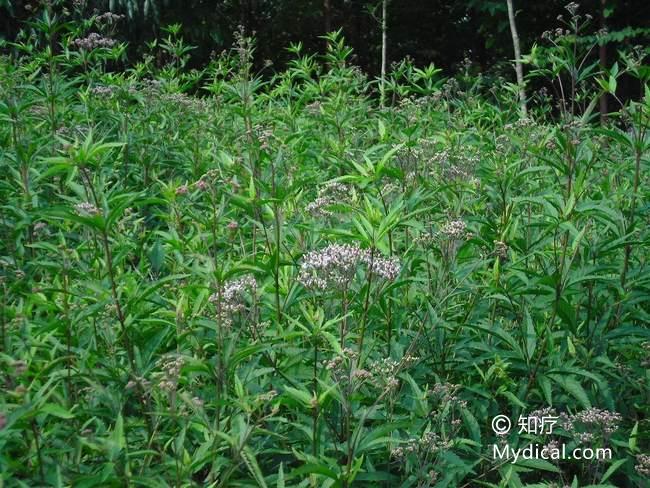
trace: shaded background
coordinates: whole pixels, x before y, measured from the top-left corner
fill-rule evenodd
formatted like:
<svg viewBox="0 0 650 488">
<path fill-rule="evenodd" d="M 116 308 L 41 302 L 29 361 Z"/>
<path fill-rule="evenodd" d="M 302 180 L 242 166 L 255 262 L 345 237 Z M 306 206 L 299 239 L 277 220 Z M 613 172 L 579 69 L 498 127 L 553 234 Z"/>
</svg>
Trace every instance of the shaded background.
<svg viewBox="0 0 650 488">
<path fill-rule="evenodd" d="M 119 38 L 130 43 L 131 61 L 146 50 L 145 42 L 161 36 L 161 27 L 174 23 L 182 24 L 182 35 L 187 42 L 197 47 L 192 53 L 191 66 L 201 66 L 209 59 L 210 53 L 230 48 L 237 25 L 243 25 L 248 35 L 254 32 L 257 40 L 256 61 L 261 65 L 269 59 L 280 69 L 289 57 L 286 49 L 291 43 L 302 42 L 307 52 L 323 51 L 324 41 L 319 37 L 328 31 L 341 28 L 348 44 L 354 48 L 355 62 L 373 76 L 379 72 L 381 39 L 379 19 L 381 1 L 347 0 L 227 0 L 221 1 L 199 0 L 79 0 L 53 3 L 55 9 L 82 7 L 86 13 L 111 11 L 127 16 L 119 25 Z M 393 0 L 389 2 L 388 55 L 389 62 L 411 56 L 419 66 L 433 63 L 448 73 L 456 71 L 467 56 L 481 72 L 513 75 L 510 63 L 513 55 L 505 0 Z M 607 49 L 610 60 L 619 46 L 640 44 L 647 46 L 650 38 L 650 0 L 589 0 L 580 2 L 579 13 L 593 15 L 590 31 L 595 34 L 604 24 L 612 34 Z M 557 15 L 564 14 L 567 0 L 514 0 L 517 24 L 524 54 L 540 37 L 542 32 L 559 26 Z M 28 19 L 39 6 L 39 1 L 0 0 L 0 37 L 11 40 L 20 29 L 21 21 Z"/>
</svg>

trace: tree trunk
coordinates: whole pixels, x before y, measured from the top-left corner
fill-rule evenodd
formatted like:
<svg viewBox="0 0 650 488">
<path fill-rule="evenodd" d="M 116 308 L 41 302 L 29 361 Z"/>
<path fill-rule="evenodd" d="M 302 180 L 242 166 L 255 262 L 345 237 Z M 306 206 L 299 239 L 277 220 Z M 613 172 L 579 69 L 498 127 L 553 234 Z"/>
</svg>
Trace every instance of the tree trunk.
<svg viewBox="0 0 650 488">
<path fill-rule="evenodd" d="M 515 67 L 517 82 L 519 89 L 519 96 L 522 116 L 526 117 L 527 113 L 525 87 L 523 77 L 523 69 L 521 61 L 521 54 L 519 37 L 517 31 L 515 21 L 515 17 L 512 0 L 506 0 L 510 27 L 512 38 L 515 57 Z"/>
<path fill-rule="evenodd" d="M 602 125 L 606 121 L 608 112 L 608 102 L 607 93 L 603 93 L 600 97 L 600 120 Z M 599 56 L 600 68 L 604 71 L 607 67 L 607 42 L 602 42 L 599 47 Z M 601 0 L 600 21 L 600 27 L 603 32 L 606 28 L 606 19 L 605 14 L 606 4 L 606 0 Z"/>
<path fill-rule="evenodd" d="M 382 9 L 381 28 L 382 36 L 381 59 L 381 67 L 380 90 L 380 106 L 383 108 L 385 104 L 385 88 L 386 78 L 387 56 L 387 8 L 389 0 L 382 0 Z"/>
<path fill-rule="evenodd" d="M 332 29 L 332 17 L 331 4 L 331 0 L 324 0 L 324 14 L 325 34 L 326 34 L 330 33 Z"/>
</svg>

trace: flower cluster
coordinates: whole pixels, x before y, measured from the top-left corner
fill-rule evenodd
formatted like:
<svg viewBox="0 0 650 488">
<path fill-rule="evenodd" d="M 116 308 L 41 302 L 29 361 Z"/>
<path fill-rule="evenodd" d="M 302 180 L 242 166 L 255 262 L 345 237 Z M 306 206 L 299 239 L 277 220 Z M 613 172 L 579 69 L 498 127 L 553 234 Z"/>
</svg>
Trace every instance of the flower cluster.
<svg viewBox="0 0 650 488">
<path fill-rule="evenodd" d="M 205 191 L 209 189 L 213 185 L 215 181 L 218 177 L 218 172 L 215 170 L 210 170 L 204 174 L 197 180 L 192 184 L 200 191 Z"/>
<path fill-rule="evenodd" d="M 554 439 L 555 440 L 551 440 L 542 446 L 541 450 L 542 456 L 545 456 L 547 458 L 551 457 L 553 452 L 557 452 L 561 449 L 561 445 L 559 441 Z"/>
<path fill-rule="evenodd" d="M 432 390 L 426 392 L 430 396 L 435 407 L 428 413 L 433 422 L 439 423 L 443 422 L 449 424 L 455 429 L 459 428 L 462 422 L 460 418 L 456 418 L 455 409 L 467 409 L 467 401 L 461 400 L 457 394 L 461 386 L 449 383 L 436 383 Z"/>
<path fill-rule="evenodd" d="M 453 220 L 448 222 L 440 229 L 439 234 L 450 239 L 454 239 L 457 240 L 465 238 L 467 235 L 465 222 L 461 220 Z"/>
<path fill-rule="evenodd" d="M 600 409 L 593 407 L 570 416 L 564 413 L 559 416 L 559 421 L 563 428 L 571 434 L 579 441 L 583 443 L 588 443 L 593 441 L 599 433 L 604 437 L 607 438 L 617 430 L 623 417 L 618 413 Z"/>
<path fill-rule="evenodd" d="M 254 294 L 257 288 L 257 283 L 252 275 L 246 275 L 238 279 L 228 281 L 218 292 L 214 293 L 209 297 L 209 301 L 216 305 L 218 317 L 224 325 L 230 326 L 232 322 L 232 315 L 245 309 L 247 292 Z"/>
<path fill-rule="evenodd" d="M 430 393 L 434 397 L 443 403 L 457 403 L 461 406 L 466 407 L 466 402 L 458 399 L 458 397 L 456 394 L 460 388 L 460 385 L 448 383 L 436 383 Z"/>
<path fill-rule="evenodd" d="M 99 85 L 92 88 L 91 87 L 90 93 L 95 96 L 101 98 L 106 97 L 110 97 L 114 94 L 115 90 L 115 87 L 111 86 L 110 86 Z"/>
<path fill-rule="evenodd" d="M 386 258 L 379 256 L 372 255 L 366 258 L 366 263 L 373 274 L 381 277 L 388 281 L 394 281 L 398 276 L 401 270 L 401 266 L 399 260 L 394 257 Z"/>
<path fill-rule="evenodd" d="M 274 136 L 273 129 L 265 126 L 261 124 L 256 124 L 252 129 L 260 145 L 260 149 L 264 151 L 268 151 L 270 149 L 271 141 Z"/>
<path fill-rule="evenodd" d="M 207 101 L 196 97 L 188 96 L 187 94 L 178 92 L 179 93 L 167 93 L 159 95 L 161 100 L 182 110 L 198 112 L 206 112 L 208 105 Z M 155 92 L 151 94 L 155 94 Z"/>
<path fill-rule="evenodd" d="M 47 234 L 47 224 L 44 222 L 38 222 L 33 226 L 33 231 L 34 235 Z"/>
<path fill-rule="evenodd" d="M 307 288 L 325 290 L 330 287 L 339 288 L 346 288 L 353 278 L 359 265 L 365 264 L 370 272 L 387 280 L 392 281 L 396 279 L 401 269 L 398 258 L 384 258 L 367 249 L 361 249 L 358 245 L 340 244 L 330 244 L 325 248 L 318 251 L 312 251 L 306 254 L 301 265 L 298 281 Z"/>
<path fill-rule="evenodd" d="M 318 101 L 314 101 L 305 106 L 305 110 L 311 115 L 316 115 L 320 114 L 321 110 L 321 103 Z"/>
<path fill-rule="evenodd" d="M 452 152 L 449 148 L 439 149 L 433 149 L 429 163 L 429 173 L 432 177 L 439 173 L 444 180 L 453 181 L 461 181 L 473 184 L 477 184 L 478 180 L 473 176 L 477 165 L 479 164 L 481 156 L 479 150 L 473 146 L 468 146 L 461 152 Z"/>
<path fill-rule="evenodd" d="M 266 403 L 271 401 L 278 395 L 277 391 L 272 389 L 265 393 L 261 394 L 257 397 L 257 400 L 263 403 Z"/>
<path fill-rule="evenodd" d="M 396 194 L 400 192 L 401 189 L 399 185 L 393 182 L 388 182 L 384 184 L 380 190 L 380 193 L 384 198 L 392 194 Z"/>
<path fill-rule="evenodd" d="M 151 385 L 150 381 L 143 377 L 136 377 L 136 379 L 134 380 L 129 380 L 125 387 L 126 390 L 130 390 L 134 388 L 138 385 L 140 385 L 145 391 L 148 390 Z"/>
<path fill-rule="evenodd" d="M 453 442 L 442 440 L 438 434 L 429 431 L 424 433 L 420 438 L 413 438 L 406 442 L 404 446 L 391 450 L 391 457 L 392 457 L 398 460 L 404 460 L 409 454 L 426 455 L 435 454 L 441 451 L 448 450 L 451 446 Z"/>
<path fill-rule="evenodd" d="M 163 377 L 158 385 L 164 391 L 170 393 L 176 391 L 180 374 L 184 361 L 182 357 L 168 359 L 163 362 L 162 367 Z"/>
<path fill-rule="evenodd" d="M 553 417 L 557 417 L 557 413 L 555 409 L 551 407 L 545 407 L 528 413 L 527 418 L 535 418 L 539 422 L 543 421 L 544 418 Z"/>
<path fill-rule="evenodd" d="M 378 361 L 370 362 L 369 369 L 375 386 L 389 390 L 394 390 L 400 385 L 397 376 L 401 369 L 407 368 L 416 362 L 419 358 L 410 355 L 406 355 L 399 362 L 391 358 L 386 358 Z"/>
<path fill-rule="evenodd" d="M 509 247 L 505 242 L 497 240 L 495 240 L 494 243 L 494 255 L 503 260 L 507 259 L 507 258 Z"/>
<path fill-rule="evenodd" d="M 346 287 L 354 276 L 358 265 L 364 260 L 366 252 L 356 245 L 342 244 L 330 244 L 325 248 L 318 251 L 311 251 L 306 254 L 301 265 L 298 281 L 308 288 L 324 290 L 331 286 L 338 287 Z"/>
<path fill-rule="evenodd" d="M 79 215 L 89 215 L 93 216 L 100 215 L 101 211 L 94 205 L 88 202 L 84 202 L 75 205 L 75 209 Z"/>
<path fill-rule="evenodd" d="M 312 202 L 307 205 L 306 210 L 315 217 L 327 217 L 334 214 L 326 208 L 334 204 L 346 201 L 350 195 L 350 188 L 343 184 L 336 182 L 329 183 L 319 190 L 317 198 Z"/>
<path fill-rule="evenodd" d="M 335 375 L 339 375 L 342 370 L 346 369 L 346 364 L 355 362 L 359 355 L 353 350 L 349 348 L 344 348 L 341 355 L 334 357 L 334 358 L 323 363 L 323 367 L 330 372 Z"/>
<path fill-rule="evenodd" d="M 576 2 L 571 2 L 565 6 L 565 9 L 571 14 L 569 15 L 575 16 L 579 8 L 579 4 Z"/>
<path fill-rule="evenodd" d="M 644 454 L 637 454 L 636 459 L 635 470 L 642 476 L 646 477 L 650 477 L 650 455 Z"/>
<path fill-rule="evenodd" d="M 97 33 L 90 33 L 87 37 L 83 38 L 78 38 L 73 41 L 73 45 L 78 48 L 83 49 L 89 51 L 98 48 L 108 48 L 112 47 L 116 44 L 115 40 L 101 35 Z"/>
<path fill-rule="evenodd" d="M 125 18 L 125 15 L 121 14 L 115 14 L 111 12 L 106 12 L 98 16 L 94 19 L 99 23 L 103 23 L 112 24 L 117 22 Z"/>
<path fill-rule="evenodd" d="M 572 419 L 574 423 L 577 422 L 586 425 L 601 429 L 604 434 L 608 436 L 617 430 L 622 418 L 620 414 L 615 412 L 611 412 L 607 410 L 603 410 L 596 408 L 591 408 L 589 409 L 575 414 Z"/>
</svg>

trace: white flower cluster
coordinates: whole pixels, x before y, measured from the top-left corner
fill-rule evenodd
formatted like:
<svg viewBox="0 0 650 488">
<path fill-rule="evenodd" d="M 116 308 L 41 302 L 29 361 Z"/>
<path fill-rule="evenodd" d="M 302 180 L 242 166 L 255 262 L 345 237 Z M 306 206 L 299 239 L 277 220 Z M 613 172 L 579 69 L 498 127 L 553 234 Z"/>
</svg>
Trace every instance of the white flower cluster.
<svg viewBox="0 0 650 488">
<path fill-rule="evenodd" d="M 373 273 L 389 281 L 394 281 L 398 276 L 401 270 L 401 266 L 399 261 L 396 257 L 386 258 L 375 256 L 368 256 L 366 262 Z"/>
<path fill-rule="evenodd" d="M 111 12 L 106 12 L 102 14 L 97 16 L 95 20 L 99 23 L 103 23 L 112 24 L 117 22 L 125 18 L 125 15 L 121 14 L 115 14 Z"/>
<path fill-rule="evenodd" d="M 107 97 L 111 97 L 115 91 L 115 87 L 113 86 L 98 85 L 91 88 L 90 93 L 95 96 L 102 98 Z"/>
<path fill-rule="evenodd" d="M 622 420 L 622 416 L 618 413 L 600 409 L 594 407 L 577 413 L 573 415 L 568 415 L 564 413 L 560 414 L 559 419 L 560 425 L 577 439 L 580 443 L 591 443 L 599 434 L 604 437 L 608 437 L 618 429 L 619 425 Z"/>
<path fill-rule="evenodd" d="M 92 216 L 99 215 L 101 212 L 96 206 L 88 202 L 84 202 L 75 205 L 75 209 L 79 215 L 90 215 Z"/>
<path fill-rule="evenodd" d="M 603 434 L 610 435 L 617 430 L 622 418 L 620 414 L 616 412 L 611 412 L 607 410 L 603 410 L 596 408 L 591 408 L 575 414 L 572 418 L 573 422 L 579 422 L 583 424 L 593 426 L 602 429 Z"/>
<path fill-rule="evenodd" d="M 420 359 L 407 353 L 399 362 L 391 358 L 385 358 L 381 360 L 372 362 L 369 367 L 372 376 L 373 382 L 377 387 L 389 390 L 394 390 L 400 385 L 397 376 L 401 369 L 409 367 Z"/>
<path fill-rule="evenodd" d="M 361 249 L 358 245 L 340 244 L 330 244 L 326 248 L 316 251 L 312 251 L 306 254 L 301 265 L 298 281 L 307 288 L 325 290 L 331 287 L 340 288 L 346 287 L 354 277 L 359 265 L 365 264 L 370 272 L 387 280 L 392 281 L 396 279 L 401 269 L 398 258 L 386 258 L 379 256 L 367 249 Z"/>
<path fill-rule="evenodd" d="M 345 287 L 353 278 L 358 265 L 362 262 L 366 252 L 356 245 L 340 244 L 331 244 L 321 250 L 308 252 L 305 256 L 298 277 L 298 281 L 308 288 L 324 290 L 331 286 L 338 287 Z"/>
<path fill-rule="evenodd" d="M 467 401 L 459 399 L 457 393 L 461 386 L 456 384 L 446 383 L 436 383 L 430 393 L 434 397 L 441 403 L 447 403 L 453 406 L 457 406 L 461 408 L 467 408 Z"/>
<path fill-rule="evenodd" d="M 159 387 L 164 391 L 170 393 L 176 391 L 181 371 L 185 361 L 182 357 L 178 357 L 174 358 L 167 358 L 162 363 L 162 377 L 158 384 Z"/>
<path fill-rule="evenodd" d="M 332 212 L 326 208 L 334 204 L 344 202 L 349 199 L 351 189 L 346 185 L 336 182 L 329 183 L 319 190 L 317 199 L 307 205 L 306 210 L 315 217 L 325 217 L 333 215 L 333 212 Z"/>
<path fill-rule="evenodd" d="M 464 221 L 460 220 L 453 220 L 448 222 L 441 228 L 440 233 L 445 236 L 452 239 L 463 239 L 466 235 L 466 225 Z"/>
<path fill-rule="evenodd" d="M 448 221 L 437 231 L 427 232 L 423 232 L 419 235 L 415 237 L 414 241 L 424 246 L 427 246 L 444 241 L 464 240 L 469 238 L 473 235 L 467 231 L 467 224 L 463 221 L 458 219 Z M 503 248 L 498 248 L 499 251 L 503 252 Z"/>
<path fill-rule="evenodd" d="M 254 294 L 257 287 L 256 279 L 251 275 L 246 275 L 240 278 L 226 282 L 219 292 L 214 293 L 209 297 L 209 301 L 217 306 L 219 317 L 227 327 L 231 324 L 231 316 L 237 312 L 242 311 L 245 307 L 245 300 L 247 292 Z"/>
<path fill-rule="evenodd" d="M 636 457 L 635 469 L 641 476 L 650 477 L 650 455 L 644 454 L 638 454 Z"/>
<path fill-rule="evenodd" d="M 403 447 L 398 447 L 392 450 L 391 451 L 391 456 L 398 460 L 403 460 L 410 454 L 415 454 L 419 457 L 424 457 L 428 454 L 434 454 L 440 451 L 449 449 L 452 445 L 451 441 L 442 440 L 439 435 L 430 431 L 424 433 L 421 438 L 414 438 L 407 441 Z"/>
</svg>

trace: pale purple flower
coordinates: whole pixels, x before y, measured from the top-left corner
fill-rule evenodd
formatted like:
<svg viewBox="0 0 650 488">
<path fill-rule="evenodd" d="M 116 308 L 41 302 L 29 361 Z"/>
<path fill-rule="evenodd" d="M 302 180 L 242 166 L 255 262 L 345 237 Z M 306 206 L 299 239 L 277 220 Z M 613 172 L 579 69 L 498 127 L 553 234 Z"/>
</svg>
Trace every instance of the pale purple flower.
<svg viewBox="0 0 650 488">
<path fill-rule="evenodd" d="M 337 287 L 346 287 L 354 277 L 358 266 L 363 260 L 366 252 L 356 245 L 342 244 L 330 244 L 325 248 L 318 251 L 307 252 L 303 260 L 298 278 L 298 281 L 308 288 L 324 290 L 331 286 Z"/>
<path fill-rule="evenodd" d="M 373 273 L 389 281 L 394 281 L 398 276 L 401 270 L 401 266 L 398 259 L 394 257 L 386 258 L 375 256 L 366 256 L 364 260 Z"/>
<path fill-rule="evenodd" d="M 366 265 L 369 272 L 384 279 L 391 281 L 396 279 L 401 269 L 398 258 L 385 258 L 367 249 L 362 249 L 356 244 L 331 244 L 323 249 L 309 252 L 305 255 L 299 272 L 298 281 L 307 288 L 325 290 L 331 287 L 336 288 L 346 288 L 354 277 L 360 265 Z"/>
<path fill-rule="evenodd" d="M 446 237 L 453 239 L 463 239 L 466 235 L 466 224 L 461 220 L 453 220 L 446 223 L 441 229 L 440 234 Z"/>
<path fill-rule="evenodd" d="M 106 48 L 110 48 L 116 44 L 115 40 L 101 35 L 97 33 L 90 33 L 87 37 L 75 39 L 72 44 L 78 48 L 83 49 L 89 51 L 101 47 Z"/>
</svg>

